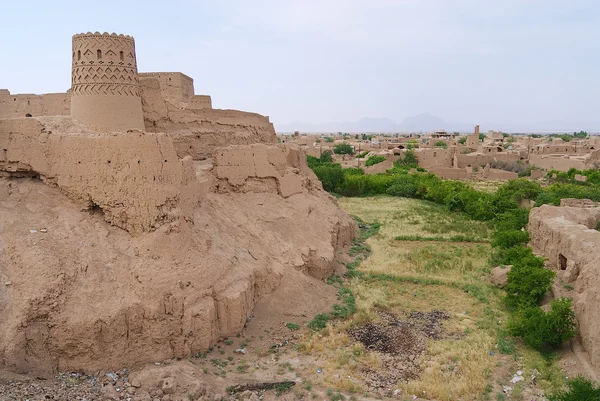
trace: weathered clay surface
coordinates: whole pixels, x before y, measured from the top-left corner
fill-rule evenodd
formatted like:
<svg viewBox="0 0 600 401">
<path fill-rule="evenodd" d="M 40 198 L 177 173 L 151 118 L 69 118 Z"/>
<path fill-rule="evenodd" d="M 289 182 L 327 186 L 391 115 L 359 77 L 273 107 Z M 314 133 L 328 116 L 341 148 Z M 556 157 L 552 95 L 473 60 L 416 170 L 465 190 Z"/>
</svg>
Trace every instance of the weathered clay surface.
<svg viewBox="0 0 600 401">
<path fill-rule="evenodd" d="M 190 157 L 179 159 L 169 135 L 132 132 L 115 135 L 49 133 L 42 121 L 31 119 L 0 121 L 0 170 L 6 176 L 0 179 L 0 320 L 0 364 L 17 371 L 44 374 L 56 371 L 107 369 L 176 357 L 185 357 L 207 348 L 221 336 L 230 336 L 242 329 L 257 302 L 278 288 L 283 279 L 304 282 L 297 277 L 306 277 L 315 282 L 330 275 L 336 265 L 335 250 L 349 244 L 354 234 L 354 221 L 340 210 L 306 166 L 303 153 L 278 145 L 233 146 L 215 151 L 214 166 L 193 161 Z"/>
<path fill-rule="evenodd" d="M 600 243 L 600 232 L 596 230 L 600 217 L 600 207 L 590 207 L 590 202 L 565 202 L 569 204 L 578 204 L 583 207 L 573 207 L 569 206 L 559 207 L 545 205 L 531 210 L 528 228 L 531 236 L 531 244 L 535 252 L 547 258 L 549 267 L 554 268 L 561 279 L 573 285 L 575 289 L 573 293 L 574 307 L 577 317 L 581 339 L 593 365 L 600 366 L 600 297 L 600 254 L 598 250 Z"/>
<path fill-rule="evenodd" d="M 213 152 L 217 148 L 235 144 L 242 145 L 257 143 L 267 143 L 272 144 L 277 142 L 274 127 L 268 118 L 258 114 L 234 110 L 224 110 L 208 108 L 202 109 L 183 109 L 169 102 L 162 96 L 158 79 L 145 78 L 140 82 L 142 89 L 142 104 L 147 132 L 164 132 L 172 136 L 177 154 L 181 158 L 189 155 L 195 160 L 203 160 L 211 157 Z"/>
</svg>

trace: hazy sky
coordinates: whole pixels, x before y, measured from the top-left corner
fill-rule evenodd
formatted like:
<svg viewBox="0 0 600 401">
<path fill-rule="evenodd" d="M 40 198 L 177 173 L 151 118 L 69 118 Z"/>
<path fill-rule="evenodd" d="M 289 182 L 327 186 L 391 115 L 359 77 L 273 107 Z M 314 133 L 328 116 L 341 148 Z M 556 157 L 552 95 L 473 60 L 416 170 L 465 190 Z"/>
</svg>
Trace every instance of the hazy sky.
<svg viewBox="0 0 600 401">
<path fill-rule="evenodd" d="M 196 94 L 212 94 L 214 108 L 235 108 L 269 115 L 275 123 L 345 121 L 368 117 L 388 117 L 399 122 L 411 115 L 428 112 L 447 120 L 467 123 L 492 122 L 512 124 L 557 121 L 573 124 L 600 122 L 600 0 L 247 0 L 93 1 L 32 0 L 4 2 L 0 5 L 0 31 L 1 37 L 0 88 L 7 88 L 13 93 L 65 92 L 70 86 L 71 34 L 92 31 L 125 33 L 135 37 L 139 71 L 181 71 L 194 78 Z"/>
</svg>

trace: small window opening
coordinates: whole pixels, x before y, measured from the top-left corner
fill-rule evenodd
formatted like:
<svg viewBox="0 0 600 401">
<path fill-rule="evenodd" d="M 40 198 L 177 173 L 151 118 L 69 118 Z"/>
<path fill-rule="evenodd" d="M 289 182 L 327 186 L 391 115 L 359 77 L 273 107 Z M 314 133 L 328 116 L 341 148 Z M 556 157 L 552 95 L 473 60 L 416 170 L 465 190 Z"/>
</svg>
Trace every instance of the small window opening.
<svg viewBox="0 0 600 401">
<path fill-rule="evenodd" d="M 120 51 L 120 60 L 123 61 L 124 61 L 124 52 L 122 51 Z"/>
<path fill-rule="evenodd" d="M 433 157 L 436 157 L 437 156 L 437 152 L 434 152 L 433 155 Z"/>
<path fill-rule="evenodd" d="M 102 52 L 99 48 L 97 51 L 97 59 L 100 60 L 102 59 Z"/>
<path fill-rule="evenodd" d="M 28 118 L 32 117 L 32 114 L 28 113 L 24 116 Z"/>
<path fill-rule="evenodd" d="M 567 269 L 567 259 L 564 255 L 560 254 L 559 255 L 559 261 L 560 269 L 564 271 L 565 270 Z"/>
<path fill-rule="evenodd" d="M 78 54 L 78 56 L 77 57 L 79 62 L 81 59 L 81 52 L 79 49 Z"/>
</svg>

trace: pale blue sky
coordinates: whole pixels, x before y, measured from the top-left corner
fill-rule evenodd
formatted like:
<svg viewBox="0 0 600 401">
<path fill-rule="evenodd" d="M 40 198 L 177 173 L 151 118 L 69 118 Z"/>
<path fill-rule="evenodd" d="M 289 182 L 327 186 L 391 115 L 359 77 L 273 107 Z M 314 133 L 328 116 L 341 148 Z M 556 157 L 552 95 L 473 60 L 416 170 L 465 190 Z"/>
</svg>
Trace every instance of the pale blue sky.
<svg viewBox="0 0 600 401">
<path fill-rule="evenodd" d="M 554 121 L 600 131 L 600 0 L 240 0 L 102 1 L 63 1 L 31 0 L 0 5 L 1 37 L 0 87 L 15 93 L 40 93 L 64 91 L 70 86 L 71 34 L 90 31 L 125 33 L 135 37 L 139 71 L 180 71 L 194 77 L 196 94 L 211 94 L 215 108 L 232 108 L 268 114 L 275 123 L 345 121 L 368 117 L 388 117 L 396 121 L 425 111 L 450 121 L 527 125 Z"/>
</svg>

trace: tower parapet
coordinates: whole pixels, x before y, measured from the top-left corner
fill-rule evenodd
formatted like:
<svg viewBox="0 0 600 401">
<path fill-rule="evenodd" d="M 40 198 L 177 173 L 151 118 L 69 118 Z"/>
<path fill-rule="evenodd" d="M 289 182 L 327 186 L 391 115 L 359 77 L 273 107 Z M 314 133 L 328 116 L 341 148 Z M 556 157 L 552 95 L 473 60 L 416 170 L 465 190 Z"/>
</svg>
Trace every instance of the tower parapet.
<svg viewBox="0 0 600 401">
<path fill-rule="evenodd" d="M 71 116 L 82 123 L 94 126 L 100 129 L 110 131 L 123 131 L 129 129 L 144 130 L 144 125 L 136 58 L 134 38 L 130 36 L 105 33 L 87 33 L 74 35 L 72 41 L 72 79 Z"/>
</svg>

